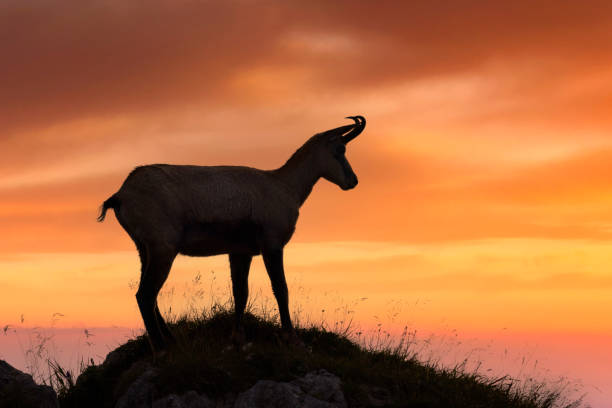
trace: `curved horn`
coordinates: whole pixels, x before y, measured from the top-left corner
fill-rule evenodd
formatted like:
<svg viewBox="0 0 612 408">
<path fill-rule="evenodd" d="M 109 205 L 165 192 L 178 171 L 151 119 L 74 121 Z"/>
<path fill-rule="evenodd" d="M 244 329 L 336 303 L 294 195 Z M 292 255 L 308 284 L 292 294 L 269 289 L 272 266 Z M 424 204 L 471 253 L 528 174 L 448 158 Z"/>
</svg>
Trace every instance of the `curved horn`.
<svg viewBox="0 0 612 408">
<path fill-rule="evenodd" d="M 325 134 L 331 135 L 332 138 L 336 138 L 341 137 L 346 133 L 351 131 L 355 128 L 355 124 L 351 124 L 353 125 L 346 125 L 336 128 L 323 132 Z"/>
<path fill-rule="evenodd" d="M 364 130 L 366 123 L 366 119 L 362 116 L 358 115 L 356 116 L 350 116 L 345 118 L 349 119 L 353 119 L 355 121 L 355 125 L 353 125 L 353 129 L 348 133 L 342 137 L 342 141 L 345 145 L 352 140 L 360 134 Z"/>
</svg>

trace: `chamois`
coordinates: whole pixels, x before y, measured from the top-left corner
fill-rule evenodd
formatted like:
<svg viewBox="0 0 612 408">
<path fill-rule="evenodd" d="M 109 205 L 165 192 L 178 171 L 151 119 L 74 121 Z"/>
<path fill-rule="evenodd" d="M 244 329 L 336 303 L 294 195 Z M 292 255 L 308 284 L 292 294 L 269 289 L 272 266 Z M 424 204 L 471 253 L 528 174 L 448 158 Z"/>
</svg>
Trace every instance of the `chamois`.
<svg viewBox="0 0 612 408">
<path fill-rule="evenodd" d="M 195 256 L 229 255 L 235 310 L 235 324 L 231 339 L 238 343 L 244 340 L 242 320 L 248 297 L 248 276 L 252 257 L 261 254 L 277 301 L 284 335 L 293 342 L 299 342 L 292 325 L 288 305 L 288 293 L 283 264 L 283 249 L 293 234 L 301 206 L 321 177 L 346 190 L 354 188 L 358 180 L 345 156 L 345 145 L 361 133 L 367 124 L 363 116 L 349 116 L 355 123 L 316 134 L 297 150 L 282 167 L 274 170 L 263 170 L 240 166 L 203 166 L 156 164 L 137 167 L 128 176 L 119 190 L 102 204 L 98 221 L 102 223 L 108 209 L 112 208 L 118 221 L 136 245 L 141 261 L 141 276 L 136 298 L 153 350 L 163 349 L 174 340 L 157 307 L 157 296 L 167 278 L 176 254 Z"/>
</svg>

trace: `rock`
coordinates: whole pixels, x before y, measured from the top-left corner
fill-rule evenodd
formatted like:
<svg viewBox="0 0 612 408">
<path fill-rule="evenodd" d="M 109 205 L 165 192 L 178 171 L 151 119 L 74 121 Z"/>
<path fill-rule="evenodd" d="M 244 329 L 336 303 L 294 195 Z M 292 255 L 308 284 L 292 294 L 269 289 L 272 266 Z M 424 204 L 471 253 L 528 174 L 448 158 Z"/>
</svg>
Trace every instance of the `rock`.
<svg viewBox="0 0 612 408">
<path fill-rule="evenodd" d="M 148 368 L 134 381 L 132 383 L 117 402 L 115 408 L 146 408 L 151 407 L 154 396 L 155 387 L 153 382 L 157 374 L 157 370 L 153 368 Z"/>
<path fill-rule="evenodd" d="M 303 392 L 296 386 L 288 383 L 284 383 L 267 380 L 260 380 L 255 385 L 245 392 L 240 394 L 237 399 L 234 408 L 263 408 L 267 407 L 272 408 L 297 407 L 301 406 L 300 402 Z"/>
<path fill-rule="evenodd" d="M 238 396 L 234 408 L 283 408 L 287 407 L 306 408 L 345 408 L 347 405 L 340 386 L 340 378 L 324 370 L 319 370 L 306 375 L 289 383 L 266 380 L 259 381 L 251 388 Z"/>
<path fill-rule="evenodd" d="M 190 391 L 180 396 L 176 394 L 171 394 L 167 395 L 162 398 L 158 398 L 155 382 L 159 370 L 147 364 L 143 373 L 134 380 L 116 403 L 115 408 L 214 408 L 215 404 L 204 394 L 199 394 L 194 391 Z"/>
<path fill-rule="evenodd" d="M 337 407 L 346 407 L 347 405 L 341 387 L 341 380 L 336 376 L 323 369 L 309 373 L 303 377 L 292 381 L 291 383 L 298 386 L 306 395 L 322 401 L 326 401 Z"/>
<path fill-rule="evenodd" d="M 183 404 L 180 397 L 175 394 L 171 394 L 163 398 L 157 400 L 152 404 L 152 408 L 184 408 Z"/>
<path fill-rule="evenodd" d="M 0 408 L 18 406 L 24 408 L 58 408 L 59 404 L 55 392 L 51 387 L 44 385 L 39 385 L 34 382 L 31 376 L 16 369 L 4 361 L 0 359 Z"/>
<path fill-rule="evenodd" d="M 171 394 L 161 399 L 157 400 L 153 403 L 152 408 L 214 408 L 215 404 L 204 394 L 200 395 L 194 391 L 189 391 L 180 397 L 175 394 Z"/>
<path fill-rule="evenodd" d="M 347 404 L 341 389 L 341 382 L 338 377 L 324 370 L 320 370 L 309 373 L 305 376 L 289 382 L 279 382 L 268 380 L 261 380 L 248 390 L 238 395 L 226 396 L 224 400 L 220 399 L 213 401 L 204 394 L 199 394 L 195 391 L 190 391 L 180 396 L 176 394 L 171 394 L 158 398 L 155 382 L 159 370 L 147 364 L 139 376 L 134 380 L 116 403 L 115 408 L 207 408 L 224 407 L 231 408 L 346 408 Z"/>
<path fill-rule="evenodd" d="M 108 353 L 102 365 L 107 369 L 121 371 L 128 369 L 132 365 L 142 359 L 143 356 L 149 352 L 148 345 L 145 347 L 136 340 L 129 340 L 125 344 Z"/>
<path fill-rule="evenodd" d="M 194 391 L 189 391 L 181 397 L 183 401 L 185 408 L 213 408 L 215 404 L 204 394 L 199 394 Z"/>
</svg>

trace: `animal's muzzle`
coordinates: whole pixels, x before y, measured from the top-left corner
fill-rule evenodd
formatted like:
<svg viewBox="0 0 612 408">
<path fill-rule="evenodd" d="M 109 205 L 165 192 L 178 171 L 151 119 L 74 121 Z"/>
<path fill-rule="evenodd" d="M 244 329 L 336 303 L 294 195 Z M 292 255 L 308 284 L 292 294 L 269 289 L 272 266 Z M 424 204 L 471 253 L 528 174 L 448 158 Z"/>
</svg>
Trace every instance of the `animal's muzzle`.
<svg viewBox="0 0 612 408">
<path fill-rule="evenodd" d="M 347 182 L 342 188 L 344 191 L 352 189 L 356 187 L 358 183 L 358 180 L 356 176 L 351 176 L 347 181 Z"/>
</svg>

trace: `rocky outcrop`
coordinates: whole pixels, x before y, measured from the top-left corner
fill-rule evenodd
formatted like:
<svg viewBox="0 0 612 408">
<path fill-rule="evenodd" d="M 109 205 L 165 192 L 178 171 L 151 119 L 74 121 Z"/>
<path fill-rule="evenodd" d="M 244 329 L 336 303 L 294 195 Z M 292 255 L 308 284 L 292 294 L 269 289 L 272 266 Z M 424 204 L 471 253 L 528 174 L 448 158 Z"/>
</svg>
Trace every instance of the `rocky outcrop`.
<svg viewBox="0 0 612 408">
<path fill-rule="evenodd" d="M 347 406 L 340 384 L 340 379 L 324 369 L 309 373 L 305 376 L 290 382 L 277 382 L 266 380 L 259 381 L 251 388 L 238 396 L 234 408 L 262 408 L 266 407 L 275 408 L 295 407 L 308 408 L 343 408 Z"/>
<path fill-rule="evenodd" d="M 194 391 L 190 391 L 180 396 L 175 394 L 171 394 L 161 399 L 157 400 L 152 404 L 152 408 L 215 408 L 217 405 L 212 402 L 205 394 L 199 394 Z"/>
<path fill-rule="evenodd" d="M 206 395 L 191 391 L 181 395 L 171 394 L 160 398 L 156 395 L 155 378 L 158 372 L 152 367 L 145 370 L 127 389 L 114 407 L 119 408 L 211 408 L 220 406 L 230 408 L 345 408 L 347 405 L 341 389 L 341 383 L 338 377 L 324 370 L 320 370 L 309 373 L 305 376 L 289 382 L 279 382 L 268 380 L 260 380 L 252 387 L 243 393 L 226 396 L 223 401 L 213 401 Z"/>
<path fill-rule="evenodd" d="M 328 402 L 334 407 L 346 407 L 347 405 L 342 391 L 340 378 L 332 374 L 325 370 L 321 369 L 310 373 L 303 377 L 292 381 L 292 384 L 299 386 L 304 393 L 306 397 L 311 397 L 318 400 Z"/>
<path fill-rule="evenodd" d="M 122 408 L 151 407 L 155 390 L 154 380 L 157 375 L 157 370 L 151 367 L 142 372 L 144 373 L 134 380 L 122 396 L 117 402 L 114 408 Z"/>
<path fill-rule="evenodd" d="M 158 369 L 147 364 L 141 374 L 132 381 L 115 405 L 116 408 L 213 408 L 217 407 L 232 408 L 343 408 L 347 406 L 341 387 L 341 382 L 338 377 L 324 370 L 314 371 L 290 382 L 279 382 L 268 380 L 261 380 L 248 390 L 239 394 L 226 395 L 222 401 L 213 401 L 207 396 L 192 390 L 181 395 L 171 394 L 160 397 L 157 391 L 156 380 L 159 373 Z M 18 406 L 24 408 L 59 408 L 57 397 L 51 386 L 36 385 L 31 376 L 20 371 L 0 359 L 0 408 L 5 408 Z"/>
<path fill-rule="evenodd" d="M 17 406 L 24 408 L 58 408 L 59 406 L 56 394 L 51 387 L 37 384 L 33 381 L 32 376 L 24 373 L 16 369 L 4 361 L 0 359 L 0 408 L 16 407 Z"/>
<path fill-rule="evenodd" d="M 206 395 L 191 391 L 185 393 L 181 395 L 174 394 L 170 394 L 160 398 L 156 386 L 156 378 L 159 372 L 157 368 L 147 365 L 143 373 L 134 380 L 116 403 L 115 408 L 200 408 L 215 408 L 216 406 Z"/>
</svg>

